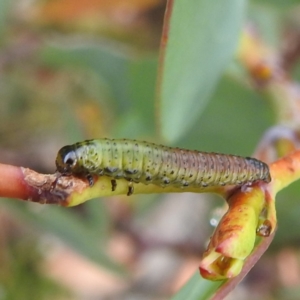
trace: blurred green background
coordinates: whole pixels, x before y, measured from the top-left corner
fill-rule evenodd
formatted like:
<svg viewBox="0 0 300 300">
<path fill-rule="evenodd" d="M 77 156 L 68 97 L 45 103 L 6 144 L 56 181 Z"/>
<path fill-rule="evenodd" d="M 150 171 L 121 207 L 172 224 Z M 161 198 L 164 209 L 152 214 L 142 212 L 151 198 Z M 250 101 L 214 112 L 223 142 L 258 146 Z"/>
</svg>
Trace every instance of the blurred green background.
<svg viewBox="0 0 300 300">
<path fill-rule="evenodd" d="M 273 125 L 273 116 L 267 102 L 251 85 L 245 83 L 248 79 L 233 58 L 200 111 L 196 122 L 191 123 L 189 115 L 183 116 L 188 124 L 183 134 L 167 142 L 166 133 L 161 134 L 158 105 L 155 99 L 159 48 L 165 5 L 165 1 L 153 0 L 107 1 L 103 0 L 75 1 L 18 1 L 0 0 L 0 151 L 1 163 L 24 166 L 45 173 L 55 172 L 55 157 L 59 148 L 70 143 L 96 137 L 133 138 L 187 148 L 250 156 L 266 129 Z M 2 199 L 0 205 L 0 299 L 167 299 L 197 270 L 201 255 L 213 228 L 209 225 L 215 207 L 223 203 L 211 196 L 183 194 L 122 197 L 92 200 L 76 208 L 62 208 Z M 277 203 L 279 226 L 273 245 L 230 299 L 253 299 L 253 286 L 258 291 L 255 299 L 299 299 L 300 289 L 282 282 L 280 264 L 286 257 L 299 257 L 299 183 L 281 193 Z M 299 32 L 300 1 L 283 1 L 257 0 L 248 2 L 244 20 L 256 28 L 265 42 L 280 50 L 287 30 Z M 294 79 L 299 79 L 300 73 L 297 64 L 293 69 Z M 210 30 L 204 27 L 195 29 L 199 31 Z M 168 112 L 172 115 L 172 104 Z M 204 292 L 202 299 L 207 299 Z"/>
</svg>

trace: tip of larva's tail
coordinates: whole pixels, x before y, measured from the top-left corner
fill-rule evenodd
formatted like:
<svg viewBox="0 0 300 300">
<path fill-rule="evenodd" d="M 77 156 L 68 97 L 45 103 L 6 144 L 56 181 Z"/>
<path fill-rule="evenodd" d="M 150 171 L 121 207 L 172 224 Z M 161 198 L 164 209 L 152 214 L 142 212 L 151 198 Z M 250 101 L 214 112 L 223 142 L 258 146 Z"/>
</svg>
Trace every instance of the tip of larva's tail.
<svg viewBox="0 0 300 300">
<path fill-rule="evenodd" d="M 265 181 L 267 183 L 271 182 L 272 178 L 271 177 L 270 170 L 268 164 L 265 163 L 261 161 L 260 162 L 262 166 L 263 172 L 263 181 Z"/>
<path fill-rule="evenodd" d="M 271 182 L 272 179 L 271 176 L 270 172 L 269 167 L 266 163 L 262 162 L 261 163 L 263 172 L 262 173 L 262 180 L 266 182 L 267 183 Z"/>
<path fill-rule="evenodd" d="M 268 183 L 272 180 L 269 168 L 269 166 L 265 163 L 257 159 L 249 157 L 245 158 L 252 164 L 253 164 L 258 171 L 259 171 L 260 175 L 260 179 L 265 182 Z"/>
<path fill-rule="evenodd" d="M 265 182 L 269 183 L 270 181 L 271 183 L 272 177 L 271 179 L 271 175 L 269 171 L 269 168 L 267 168 L 267 172 L 265 180 Z"/>
<path fill-rule="evenodd" d="M 268 175 L 267 173 L 264 179 L 265 182 L 267 183 L 271 182 L 272 178 L 270 172 L 268 172 Z"/>
</svg>

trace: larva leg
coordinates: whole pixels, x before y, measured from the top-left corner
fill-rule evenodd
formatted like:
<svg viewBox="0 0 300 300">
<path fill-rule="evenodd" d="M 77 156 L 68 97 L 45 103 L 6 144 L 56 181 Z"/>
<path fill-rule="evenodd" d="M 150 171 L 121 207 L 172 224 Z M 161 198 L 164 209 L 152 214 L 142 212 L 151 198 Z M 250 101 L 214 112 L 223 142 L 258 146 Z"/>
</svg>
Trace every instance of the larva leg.
<svg viewBox="0 0 300 300">
<path fill-rule="evenodd" d="M 128 184 L 128 189 L 127 196 L 129 196 L 133 194 L 134 190 L 133 182 L 130 180 Z"/>
<path fill-rule="evenodd" d="M 115 191 L 117 186 L 117 181 L 114 179 L 112 179 L 111 182 L 112 187 L 112 191 Z"/>
<path fill-rule="evenodd" d="M 94 183 L 93 175 L 92 177 L 89 173 L 87 176 L 86 174 L 86 177 L 89 183 L 89 187 L 90 185 L 91 187 L 95 184 Z"/>
</svg>

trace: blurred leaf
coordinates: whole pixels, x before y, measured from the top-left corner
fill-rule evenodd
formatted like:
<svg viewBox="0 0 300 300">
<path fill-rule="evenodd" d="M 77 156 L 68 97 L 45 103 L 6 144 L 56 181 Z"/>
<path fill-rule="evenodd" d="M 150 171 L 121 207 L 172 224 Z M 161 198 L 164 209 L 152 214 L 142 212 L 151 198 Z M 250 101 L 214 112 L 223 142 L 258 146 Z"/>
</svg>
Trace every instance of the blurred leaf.
<svg viewBox="0 0 300 300">
<path fill-rule="evenodd" d="M 92 227 L 93 223 L 85 222 L 77 215 L 71 209 L 67 209 L 60 207 L 51 206 L 37 212 L 31 210 L 27 202 L 22 205 L 10 201 L 5 204 L 10 208 L 14 209 L 15 213 L 30 223 L 35 227 L 42 228 L 49 231 L 57 236 L 74 249 L 86 257 L 111 270 L 122 274 L 125 270 L 118 264 L 112 261 L 106 253 L 103 246 L 101 246 L 106 238 L 98 227 Z M 99 227 L 100 223 L 97 224 Z"/>
<path fill-rule="evenodd" d="M 216 152 L 220 152 L 248 156 L 252 154 L 263 133 L 272 123 L 272 115 L 265 101 L 256 93 L 252 90 L 247 88 L 240 84 L 232 78 L 228 76 L 224 76 L 221 80 L 215 93 L 201 117 L 191 129 L 187 135 L 177 144 L 180 146 L 203 151 Z"/>
<path fill-rule="evenodd" d="M 262 4 L 266 4 L 270 6 L 271 9 L 271 7 L 275 8 L 277 6 L 279 8 L 287 8 L 291 6 L 299 4 L 299 0 L 255 0 L 252 2 Z"/>
<path fill-rule="evenodd" d="M 12 3 L 12 1 L 6 0 L 0 0 L 0 34 L 1 36 L 3 32 L 6 27 L 6 22 L 8 15 L 11 3 Z"/>
<path fill-rule="evenodd" d="M 299 233 L 300 221 L 299 215 L 300 215 L 299 197 L 300 193 L 300 182 L 298 180 L 279 193 L 276 199 L 276 206 L 278 222 L 279 225 L 276 234 L 275 238 L 272 245 L 273 247 L 285 245 L 286 246 L 292 244 L 298 245 L 300 241 Z"/>
<path fill-rule="evenodd" d="M 214 281 L 209 281 L 204 279 L 200 276 L 199 271 L 197 271 L 176 295 L 172 297 L 172 300 L 205 300 L 210 299 L 210 298 L 215 292 L 223 282 L 222 281 L 212 282 Z"/>
<path fill-rule="evenodd" d="M 0 260 L 1 264 L 0 275 L 0 282 L 1 290 L 0 299 L 10 300 L 18 299 L 29 300 L 57 299 L 60 297 L 67 296 L 67 292 L 64 288 L 60 287 L 58 283 L 47 277 L 41 269 L 41 266 L 44 262 L 44 256 L 41 255 L 40 249 L 40 245 L 37 239 L 36 232 L 34 233 L 25 226 L 20 227 L 14 221 L 6 219 L 5 212 L 1 211 L 1 227 Z"/>
<path fill-rule="evenodd" d="M 250 2 L 248 12 L 247 14 L 249 19 L 251 20 L 251 24 L 253 24 L 255 29 L 259 32 L 259 36 L 263 39 L 265 43 L 275 48 L 276 48 L 280 45 L 282 36 L 281 28 L 282 24 L 282 20 L 283 10 L 277 9 L 273 6 L 260 5 L 255 2 Z"/>
<path fill-rule="evenodd" d="M 115 23 L 117 19 L 122 25 L 122 17 L 125 18 L 126 14 L 136 14 L 146 12 L 154 7 L 154 8 L 161 2 L 158 0 L 146 0 L 142 1 L 136 0 L 127 0 L 126 2 L 118 0 L 103 1 L 103 0 L 92 0 L 87 1 L 83 0 L 78 0 L 75 2 L 72 0 L 50 0 L 46 1 L 42 1 L 40 4 L 38 17 L 44 22 L 63 23 L 72 21 L 74 22 L 82 20 L 88 20 L 92 23 L 97 22 L 101 24 L 107 20 Z M 118 16 L 115 12 L 119 12 Z"/>
<path fill-rule="evenodd" d="M 44 47 L 41 52 L 40 57 L 43 63 L 47 64 L 53 67 L 56 66 L 60 68 L 68 66 L 73 68 L 78 67 L 88 68 L 97 74 L 103 80 L 103 84 L 107 85 L 108 91 L 118 102 L 119 111 L 123 111 L 128 108 L 129 101 L 130 101 L 128 89 L 127 75 L 129 66 L 130 59 L 120 53 L 107 45 L 91 43 L 90 44 L 85 41 L 77 41 L 77 43 L 70 43 L 69 47 L 64 47 L 61 45 L 48 45 Z"/>
<path fill-rule="evenodd" d="M 146 139 L 146 137 L 155 135 L 155 125 L 154 106 L 153 102 L 154 100 L 156 79 L 157 67 L 157 58 L 146 58 L 148 57 L 134 61 L 132 61 L 129 67 L 128 80 L 130 99 L 133 107 L 126 113 L 122 113 L 118 118 L 113 135 L 115 137 L 142 138 Z"/>
<path fill-rule="evenodd" d="M 129 77 L 130 81 L 130 97 L 132 101 L 134 108 L 138 110 L 141 115 L 144 119 L 144 122 L 148 129 L 155 130 L 154 115 L 154 103 L 156 81 L 157 71 L 157 57 L 153 58 L 148 58 L 136 61 L 133 61 L 130 67 Z"/>
<path fill-rule="evenodd" d="M 87 201 L 84 206 L 84 209 L 87 213 L 86 221 L 87 221 L 89 227 L 97 233 L 98 238 L 102 236 L 106 236 L 111 225 L 111 220 L 106 208 L 105 203 L 105 199 L 100 199 L 96 200 L 95 198 L 95 201 Z"/>
<path fill-rule="evenodd" d="M 41 58 L 44 63 L 61 68 L 68 66 L 72 67 L 77 66 L 91 70 L 97 74 L 102 80 L 104 86 L 106 86 L 106 91 L 111 97 L 107 96 L 107 101 L 115 102 L 116 113 L 117 117 L 116 128 L 112 130 L 115 137 L 136 137 L 153 135 L 155 131 L 154 116 L 154 106 L 153 102 L 154 98 L 156 78 L 157 61 L 156 57 L 148 57 L 136 59 L 136 60 L 123 56 L 100 45 L 86 45 L 79 48 L 75 47 L 66 48 L 54 47 L 45 47 L 41 54 Z M 69 128 L 70 133 L 75 133 L 71 128 L 76 128 L 71 121 Z M 99 93 L 99 97 L 103 96 Z"/>
<path fill-rule="evenodd" d="M 33 3 L 31 10 L 28 8 L 28 13 L 24 12 L 25 17 L 33 26 L 48 30 L 51 29 L 57 32 L 80 33 L 97 36 L 104 36 L 118 40 L 137 47 L 142 47 L 148 49 L 153 47 L 157 48 L 159 41 L 165 1 L 157 0 L 129 0 L 125 1 L 119 0 L 112 0 L 108 1 L 98 0 L 78 0 L 75 2 L 72 0 L 47 0 L 45 1 L 37 1 Z"/>
<path fill-rule="evenodd" d="M 173 142 L 185 133 L 199 117 L 214 89 L 221 74 L 228 63 L 235 49 L 243 19 L 246 1 L 232 0 L 217 2 L 206 0 L 194 0 L 187 3 L 183 1 L 174 1 L 171 18 L 169 22 L 168 39 L 162 63 L 159 86 L 160 90 L 158 95 L 161 130 L 162 135 L 165 139 Z"/>
</svg>

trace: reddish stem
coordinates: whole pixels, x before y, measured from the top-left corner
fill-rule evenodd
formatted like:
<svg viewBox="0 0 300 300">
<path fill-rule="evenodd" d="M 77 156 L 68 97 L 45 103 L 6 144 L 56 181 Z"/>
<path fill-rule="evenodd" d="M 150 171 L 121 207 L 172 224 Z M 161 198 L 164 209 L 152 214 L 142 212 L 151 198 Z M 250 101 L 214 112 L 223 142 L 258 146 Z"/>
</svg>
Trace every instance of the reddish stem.
<svg viewBox="0 0 300 300">
<path fill-rule="evenodd" d="M 262 239 L 260 244 L 255 248 L 255 250 L 245 261 L 244 267 L 239 275 L 229 280 L 218 289 L 216 293 L 212 296 L 211 300 L 221 300 L 223 299 L 238 285 L 254 266 L 268 248 L 272 241 L 275 235 L 275 230 L 270 236 Z"/>
<path fill-rule="evenodd" d="M 24 181 L 24 175 L 22 171 L 21 167 L 18 167 L 10 165 L 0 164 L 0 196 L 3 197 L 13 198 L 17 198 L 25 200 L 29 197 L 29 192 Z"/>
</svg>

